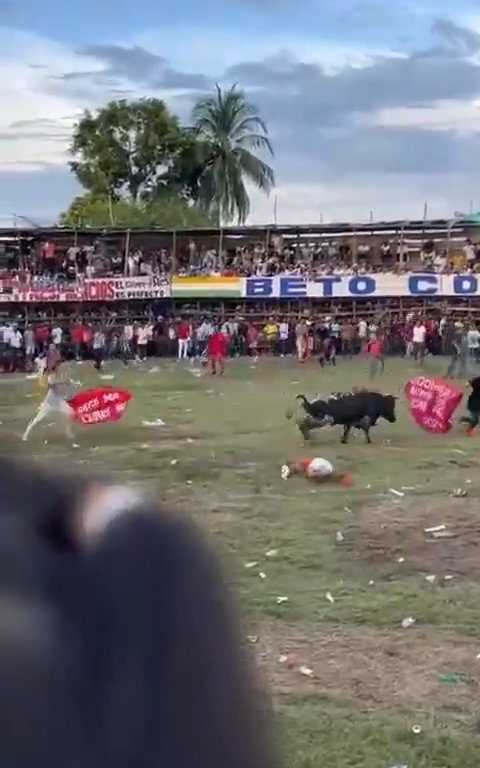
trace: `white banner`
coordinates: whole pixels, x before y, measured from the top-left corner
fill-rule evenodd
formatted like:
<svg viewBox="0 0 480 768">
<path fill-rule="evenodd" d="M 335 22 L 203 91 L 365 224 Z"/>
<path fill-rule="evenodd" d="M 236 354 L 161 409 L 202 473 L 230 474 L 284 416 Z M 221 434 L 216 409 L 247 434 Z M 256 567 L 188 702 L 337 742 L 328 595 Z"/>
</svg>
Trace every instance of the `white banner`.
<svg viewBox="0 0 480 768">
<path fill-rule="evenodd" d="M 427 273 L 408 273 L 403 275 L 381 274 L 338 276 L 333 275 L 320 277 L 309 281 L 297 276 L 244 278 L 242 297 L 252 299 L 348 298 L 369 298 L 403 296 L 408 297 L 461 296 L 459 297 L 480 296 L 480 275 L 442 275 Z"/>
</svg>

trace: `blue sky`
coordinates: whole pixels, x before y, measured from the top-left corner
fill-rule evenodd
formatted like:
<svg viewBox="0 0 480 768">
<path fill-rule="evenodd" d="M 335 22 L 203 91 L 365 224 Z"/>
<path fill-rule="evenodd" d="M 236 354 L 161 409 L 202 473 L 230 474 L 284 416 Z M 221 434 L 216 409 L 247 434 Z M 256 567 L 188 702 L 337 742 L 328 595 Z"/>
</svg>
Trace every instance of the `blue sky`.
<svg viewBox="0 0 480 768">
<path fill-rule="evenodd" d="M 84 0 L 80 3 L 43 0 L 40 13 L 37 0 L 0 0 L 0 226 L 11 222 L 13 212 L 40 222 L 52 221 L 78 191 L 67 166 L 67 148 L 72 126 L 84 108 L 94 109 L 109 99 L 159 95 L 186 123 L 194 100 L 217 82 L 225 86 L 236 82 L 245 89 L 267 121 L 275 151 L 278 222 L 366 220 L 371 210 L 377 219 L 419 217 L 427 201 L 431 216 L 447 216 L 470 207 L 480 208 L 480 0 L 436 0 L 259 0 L 178 0 L 174 3 L 144 0 Z M 256 223 L 273 221 L 273 200 L 253 192 L 251 220 Z"/>
</svg>

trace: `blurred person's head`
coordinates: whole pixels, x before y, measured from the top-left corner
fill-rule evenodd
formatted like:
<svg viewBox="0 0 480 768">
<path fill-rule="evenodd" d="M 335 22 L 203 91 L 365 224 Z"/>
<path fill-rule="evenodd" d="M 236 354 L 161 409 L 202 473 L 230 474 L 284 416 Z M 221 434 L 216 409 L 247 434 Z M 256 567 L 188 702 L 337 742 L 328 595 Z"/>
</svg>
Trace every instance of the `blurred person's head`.
<svg viewBox="0 0 480 768">
<path fill-rule="evenodd" d="M 0 590 L 3 594 L 0 630 L 0 761 L 9 768 L 124 768 L 128 767 L 211 768 L 263 768 L 271 765 L 260 696 L 255 695 L 248 666 L 242 654 L 235 616 L 214 558 L 193 527 L 144 498 L 140 491 L 98 480 L 46 474 L 35 466 L 0 460 Z"/>
</svg>

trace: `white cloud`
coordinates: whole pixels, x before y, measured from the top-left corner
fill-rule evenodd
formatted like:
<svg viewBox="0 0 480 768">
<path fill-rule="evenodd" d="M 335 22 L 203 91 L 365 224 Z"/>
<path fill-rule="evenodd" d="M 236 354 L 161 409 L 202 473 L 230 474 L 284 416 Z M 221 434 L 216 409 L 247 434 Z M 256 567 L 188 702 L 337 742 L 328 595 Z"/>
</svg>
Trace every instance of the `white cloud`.
<svg viewBox="0 0 480 768">
<path fill-rule="evenodd" d="M 0 169 L 22 172 L 43 168 L 45 164 L 62 164 L 66 162 L 66 149 L 74 120 L 80 113 L 84 105 L 76 98 L 53 90 L 54 78 L 91 67 L 92 62 L 79 56 L 60 44 L 32 34 L 2 27 L 0 31 L 0 102 L 2 106 L 0 113 Z"/>
<path fill-rule="evenodd" d="M 432 218 L 452 217 L 454 210 L 469 210 L 471 204 L 476 211 L 480 206 L 480 200 L 476 175 L 440 173 L 436 176 L 415 174 L 357 174 L 332 180 L 325 184 L 279 183 L 275 192 L 277 196 L 277 223 L 290 224 L 318 223 L 323 219 L 324 223 L 347 222 L 368 222 L 372 210 L 374 220 L 389 220 L 420 219 L 423 215 L 424 203 L 428 204 L 428 215 Z M 256 191 L 251 191 L 252 209 L 251 224 L 273 223 L 274 193 L 267 199 Z"/>
<path fill-rule="evenodd" d="M 345 66 L 360 67 L 368 66 L 377 56 L 402 56 L 387 46 L 374 46 L 350 45 L 321 39 L 318 34 L 300 37 L 295 34 L 280 35 L 266 28 L 255 31 L 251 29 L 245 34 L 239 34 L 238 30 L 225 28 L 173 27 L 166 26 L 161 29 L 145 32 L 122 44 L 129 45 L 138 45 L 165 56 L 173 66 L 184 71 L 194 70 L 202 72 L 214 78 L 218 78 L 222 72 L 242 61 L 259 61 L 278 56 L 279 52 L 290 51 L 298 51 L 301 62 L 322 65 L 328 74 L 333 74 Z"/>
<path fill-rule="evenodd" d="M 397 107 L 382 109 L 365 116 L 359 116 L 358 121 L 363 124 L 375 125 L 384 127 L 415 128 L 423 130 L 450 131 L 462 138 L 480 132 L 480 100 L 474 100 L 468 101 L 454 100 L 440 101 L 431 106 L 409 107 Z"/>
</svg>

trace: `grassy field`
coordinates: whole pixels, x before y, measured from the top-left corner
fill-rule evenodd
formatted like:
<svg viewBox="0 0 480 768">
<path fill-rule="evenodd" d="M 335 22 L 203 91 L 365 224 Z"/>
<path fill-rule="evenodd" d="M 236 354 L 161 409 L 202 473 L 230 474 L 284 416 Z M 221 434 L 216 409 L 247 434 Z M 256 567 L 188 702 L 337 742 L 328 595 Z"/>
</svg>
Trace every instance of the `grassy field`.
<svg viewBox="0 0 480 768">
<path fill-rule="evenodd" d="M 315 363 L 301 368 L 291 360 L 262 360 L 257 364 L 233 360 L 223 380 L 200 373 L 188 365 L 152 361 L 146 369 L 122 370 L 115 362 L 106 366 L 115 384 L 128 387 L 135 395 L 124 419 L 117 424 L 78 429 L 76 439 L 80 447 L 73 451 L 56 425 L 40 426 L 25 446 L 19 438 L 38 401 L 36 382 L 0 380 L 0 452 L 70 460 L 86 468 L 105 469 L 153 488 L 162 500 L 194 515 L 212 536 L 225 562 L 231 584 L 241 594 L 246 638 L 274 692 L 278 716 L 278 734 L 290 767 L 363 768 L 477 768 L 480 745 L 480 721 L 477 711 L 480 677 L 480 487 L 478 439 L 467 440 L 457 427 L 447 437 L 429 437 L 412 423 L 400 402 L 397 425 L 382 423 L 372 433 L 374 445 L 366 446 L 360 433 L 346 446 L 339 444 L 339 429 L 318 430 L 313 447 L 306 450 L 293 422 L 285 420 L 285 412 L 299 391 L 312 395 L 367 383 L 364 360 L 340 364 L 337 369 L 321 371 Z M 299 477 L 280 481 L 281 463 L 305 455 L 322 456 L 355 475 L 354 488 L 312 487 Z M 382 390 L 402 394 L 404 382 L 413 375 L 411 362 L 393 361 L 378 385 Z M 88 365 L 73 366 L 72 375 L 88 386 L 98 383 L 98 376 Z M 436 538 L 423 529 L 445 524 L 447 537 Z M 144 427 L 143 420 L 164 419 L 163 427 Z M 466 498 L 451 498 L 451 491 L 459 486 L 467 491 Z M 416 619 L 408 629 L 401 628 L 403 619 Z M 301 673 L 300 667 L 311 669 L 311 677 Z"/>
</svg>

